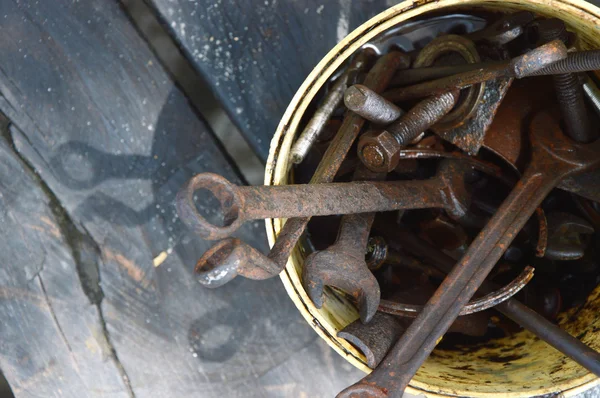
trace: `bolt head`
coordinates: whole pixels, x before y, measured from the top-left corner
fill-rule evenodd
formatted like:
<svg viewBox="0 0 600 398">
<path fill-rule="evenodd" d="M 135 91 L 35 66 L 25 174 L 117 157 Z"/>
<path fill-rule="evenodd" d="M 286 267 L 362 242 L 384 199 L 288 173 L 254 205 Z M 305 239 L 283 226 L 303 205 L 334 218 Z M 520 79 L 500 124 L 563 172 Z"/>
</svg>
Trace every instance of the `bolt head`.
<svg viewBox="0 0 600 398">
<path fill-rule="evenodd" d="M 358 156 L 365 166 L 371 170 L 377 172 L 389 172 L 395 169 L 399 161 L 399 153 L 402 148 L 391 133 L 385 130 L 379 131 L 371 131 L 366 133 L 360 137 L 358 145 Z"/>
</svg>

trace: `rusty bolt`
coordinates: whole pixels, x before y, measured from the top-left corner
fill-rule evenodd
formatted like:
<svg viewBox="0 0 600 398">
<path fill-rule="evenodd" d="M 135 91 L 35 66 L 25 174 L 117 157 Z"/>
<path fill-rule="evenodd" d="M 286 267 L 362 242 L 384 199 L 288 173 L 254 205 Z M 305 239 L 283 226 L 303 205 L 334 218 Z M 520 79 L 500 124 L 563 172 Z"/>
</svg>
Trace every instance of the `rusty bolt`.
<svg viewBox="0 0 600 398">
<path fill-rule="evenodd" d="M 459 93 L 457 89 L 446 93 L 428 98 L 420 102 L 397 121 L 389 126 L 384 130 L 365 133 L 360 139 L 358 145 L 358 155 L 362 162 L 371 170 L 377 172 L 389 172 L 395 169 L 399 161 L 399 154 L 402 148 L 410 143 L 423 132 L 438 121 L 445 115 L 452 110 L 457 101 Z"/>
<path fill-rule="evenodd" d="M 382 130 L 378 131 L 373 131 L 365 133 L 361 138 L 359 142 L 359 159 L 373 171 L 380 172 L 390 172 L 395 168 L 399 161 L 399 153 L 402 147 L 397 141 L 395 137 L 387 130 Z"/>
<path fill-rule="evenodd" d="M 584 90 L 577 77 L 574 73 L 554 74 L 553 81 L 557 98 L 564 119 L 566 132 L 574 141 L 582 143 L 587 143 L 593 141 L 597 136 L 597 131 L 590 118 L 584 100 Z M 566 29 L 564 22 L 555 18 L 538 21 L 533 28 L 540 42 L 549 42 L 556 39 L 562 40 L 563 42 L 567 40 Z"/>
</svg>

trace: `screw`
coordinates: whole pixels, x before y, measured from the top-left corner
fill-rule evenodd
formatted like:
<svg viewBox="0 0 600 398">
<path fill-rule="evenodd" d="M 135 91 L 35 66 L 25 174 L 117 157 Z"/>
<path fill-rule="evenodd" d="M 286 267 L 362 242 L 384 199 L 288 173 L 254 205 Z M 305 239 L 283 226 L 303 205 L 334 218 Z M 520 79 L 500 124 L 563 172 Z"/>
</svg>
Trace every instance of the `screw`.
<svg viewBox="0 0 600 398">
<path fill-rule="evenodd" d="M 531 74 L 531 76 L 549 75 L 563 73 L 574 73 L 590 71 L 600 69 L 600 50 L 591 50 L 587 51 L 582 51 L 571 53 L 564 59 L 555 62 L 538 71 Z"/>
<path fill-rule="evenodd" d="M 577 76 L 572 73 L 554 74 L 553 81 L 558 101 L 565 124 L 565 131 L 567 135 L 577 142 L 582 143 L 587 143 L 593 141 L 596 137 L 596 132 L 591 124 L 584 100 L 584 92 Z M 543 42 L 549 42 L 558 39 L 566 41 L 566 28 L 563 21 L 553 18 L 551 19 L 539 21 L 534 28 L 539 40 Z"/>
<path fill-rule="evenodd" d="M 399 159 L 399 153 L 402 148 L 410 143 L 422 133 L 438 121 L 455 107 L 459 94 L 458 89 L 446 93 L 428 98 L 418 103 L 396 122 L 388 126 L 385 130 L 366 133 L 360 138 L 358 145 L 358 155 L 362 162 L 371 170 L 377 172 L 390 172 L 397 166 Z"/>
</svg>

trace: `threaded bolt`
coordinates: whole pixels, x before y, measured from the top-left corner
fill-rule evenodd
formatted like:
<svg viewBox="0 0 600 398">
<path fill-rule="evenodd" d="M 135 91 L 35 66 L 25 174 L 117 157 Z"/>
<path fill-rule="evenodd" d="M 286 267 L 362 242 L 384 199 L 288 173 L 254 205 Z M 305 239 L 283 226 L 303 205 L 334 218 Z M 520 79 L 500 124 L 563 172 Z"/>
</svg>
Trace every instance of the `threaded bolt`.
<svg viewBox="0 0 600 398">
<path fill-rule="evenodd" d="M 401 146 L 407 145 L 420 135 L 424 131 L 428 129 L 448 113 L 455 105 L 458 99 L 458 91 L 452 91 L 436 96 L 430 97 L 420 102 L 406 113 L 399 121 L 389 126 L 386 130 L 390 132 Z"/>
<path fill-rule="evenodd" d="M 358 145 L 358 156 L 366 167 L 375 172 L 389 172 L 395 169 L 399 161 L 399 154 L 403 147 L 409 144 L 453 109 L 459 97 L 459 90 L 453 91 L 430 97 L 420 102 L 397 121 L 388 126 L 385 130 L 376 131 L 365 133 L 360 139 Z"/>
<path fill-rule="evenodd" d="M 544 68 L 529 75 L 530 76 L 553 75 L 563 73 L 575 73 L 591 71 L 600 69 L 600 50 L 591 50 L 587 51 L 582 51 L 571 53 L 564 59 L 553 63 Z"/>
<path fill-rule="evenodd" d="M 552 76 L 560 109 L 563 116 L 566 134 L 576 142 L 585 143 L 593 141 L 595 139 L 597 131 L 592 127 L 586 106 L 584 100 L 584 95 L 583 88 L 579 81 L 578 77 L 572 73 L 565 73 Z M 566 28 L 563 22 L 555 18 L 539 21 L 537 27 L 537 33 L 541 42 L 547 42 L 558 39 L 566 40 Z"/>
</svg>

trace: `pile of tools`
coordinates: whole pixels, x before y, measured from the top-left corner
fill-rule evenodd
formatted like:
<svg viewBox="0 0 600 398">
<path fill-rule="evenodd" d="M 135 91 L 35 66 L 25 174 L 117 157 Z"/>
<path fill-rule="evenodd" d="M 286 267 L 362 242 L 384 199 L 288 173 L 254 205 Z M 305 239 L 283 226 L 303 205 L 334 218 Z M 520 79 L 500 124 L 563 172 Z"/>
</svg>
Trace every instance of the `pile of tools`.
<svg viewBox="0 0 600 398">
<path fill-rule="evenodd" d="M 446 339 L 493 338 L 523 327 L 600 377 L 600 355 L 552 323 L 559 312 L 582 303 L 599 282 L 597 232 L 600 227 L 600 172 L 600 148 L 598 116 L 600 101 L 592 76 L 583 73 L 600 68 L 600 50 L 575 51 L 576 36 L 560 20 L 538 18 L 528 11 L 487 17 L 496 19 L 481 30 L 440 35 L 421 48 L 407 51 L 392 47 L 383 55 L 366 45 L 324 89 L 290 153 L 296 185 L 239 187 L 210 172 L 194 176 L 183 188 L 176 199 L 180 218 L 203 238 L 220 241 L 202 256 L 195 268 L 201 284 L 217 288 L 239 275 L 252 279 L 266 279 L 279 275 L 301 236 L 312 251 L 305 260 L 302 276 L 303 286 L 316 307 L 321 308 L 326 285 L 356 304 L 360 318 L 338 334 L 363 352 L 373 372 L 338 396 L 401 396 L 412 377 L 447 332 Z M 231 236 L 247 219 L 288 218 L 268 256 Z M 209 190 L 220 202 L 223 218 L 220 226 L 200 215 L 194 197 L 197 190 Z"/>
</svg>

